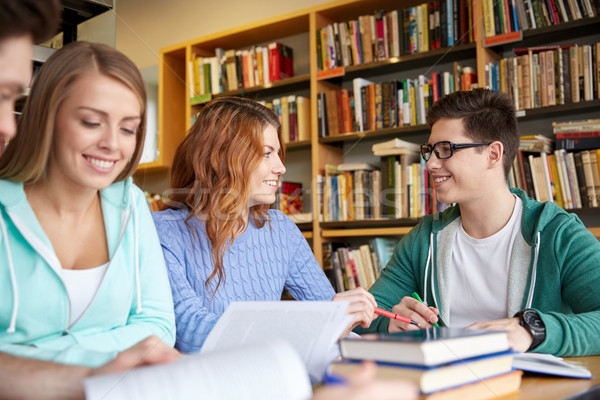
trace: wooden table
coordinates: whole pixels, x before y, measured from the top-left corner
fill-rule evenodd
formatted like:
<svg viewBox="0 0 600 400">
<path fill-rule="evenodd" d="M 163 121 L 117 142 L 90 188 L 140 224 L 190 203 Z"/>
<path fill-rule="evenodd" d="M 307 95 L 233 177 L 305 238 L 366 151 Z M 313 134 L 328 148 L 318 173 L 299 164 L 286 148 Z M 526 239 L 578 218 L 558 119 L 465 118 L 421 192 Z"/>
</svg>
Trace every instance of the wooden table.
<svg viewBox="0 0 600 400">
<path fill-rule="evenodd" d="M 542 400 L 563 399 L 568 398 L 577 394 L 581 394 L 595 386 L 600 384 L 600 356 L 590 356 L 586 357 L 578 357 L 564 358 L 570 362 L 578 364 L 585 367 L 591 371 L 594 376 L 594 379 L 576 379 L 555 377 L 547 375 L 534 374 L 524 373 L 520 392 L 510 396 L 504 397 L 503 400 L 526 400 Z M 600 398 L 600 393 L 600 389 L 595 389 L 599 391 L 596 396 L 586 398 Z"/>
</svg>

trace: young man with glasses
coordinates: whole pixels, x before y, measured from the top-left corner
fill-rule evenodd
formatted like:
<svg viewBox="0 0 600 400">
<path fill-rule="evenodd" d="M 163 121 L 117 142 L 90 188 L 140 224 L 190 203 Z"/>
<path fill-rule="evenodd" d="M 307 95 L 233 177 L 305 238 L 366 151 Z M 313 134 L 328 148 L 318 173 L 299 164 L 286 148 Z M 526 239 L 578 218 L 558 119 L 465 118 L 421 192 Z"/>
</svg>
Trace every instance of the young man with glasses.
<svg viewBox="0 0 600 400">
<path fill-rule="evenodd" d="M 452 327 L 467 327 L 508 330 L 511 347 L 519 351 L 533 350 L 563 356 L 600 354 L 600 341 L 593 340 L 600 328 L 600 244 L 575 215 L 567 213 L 552 202 L 541 203 L 529 198 L 523 190 L 508 187 L 507 178 L 519 146 L 520 137 L 513 103 L 507 95 L 485 89 L 457 92 L 440 99 L 429 111 L 427 117 L 431 132 L 428 142 L 421 147 L 421 152 L 433 181 L 439 201 L 456 204 L 441 213 L 426 216 L 397 245 L 392 258 L 370 290 L 380 307 L 412 319 L 428 328 L 434 323 Z M 357 328 L 356 332 L 394 332 L 419 328 L 389 318 L 377 318 L 369 329 Z M 420 295 L 424 304 L 412 297 L 413 292 Z"/>
</svg>

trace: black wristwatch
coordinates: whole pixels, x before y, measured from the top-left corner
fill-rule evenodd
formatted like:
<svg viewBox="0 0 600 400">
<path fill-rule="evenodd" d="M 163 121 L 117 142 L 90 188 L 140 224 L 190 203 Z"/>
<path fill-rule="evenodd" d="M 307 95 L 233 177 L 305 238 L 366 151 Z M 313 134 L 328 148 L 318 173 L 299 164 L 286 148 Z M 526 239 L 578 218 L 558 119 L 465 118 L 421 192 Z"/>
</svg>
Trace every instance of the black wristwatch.
<svg viewBox="0 0 600 400">
<path fill-rule="evenodd" d="M 527 352 L 532 350 L 545 340 L 546 335 L 546 331 L 545 326 L 542 320 L 537 311 L 530 309 L 526 309 L 518 312 L 513 316 L 519 317 L 520 325 L 526 329 L 533 337 L 533 341 Z"/>
</svg>

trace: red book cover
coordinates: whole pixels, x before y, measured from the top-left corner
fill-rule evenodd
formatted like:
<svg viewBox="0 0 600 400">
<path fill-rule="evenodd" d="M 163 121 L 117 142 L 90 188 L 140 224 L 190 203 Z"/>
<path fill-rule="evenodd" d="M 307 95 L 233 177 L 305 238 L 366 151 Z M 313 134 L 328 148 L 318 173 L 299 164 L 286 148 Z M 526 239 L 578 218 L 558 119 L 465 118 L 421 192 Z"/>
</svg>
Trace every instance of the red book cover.
<svg viewBox="0 0 600 400">
<path fill-rule="evenodd" d="M 287 215 L 299 213 L 303 212 L 302 184 L 298 182 L 290 182 L 284 181 L 281 182 L 280 203 L 280 210 Z"/>
<path fill-rule="evenodd" d="M 432 72 L 431 77 L 432 86 L 433 98 L 433 103 L 435 103 L 439 98 L 439 93 L 438 76 L 438 72 Z"/>
<path fill-rule="evenodd" d="M 342 89 L 340 89 L 335 91 L 336 99 L 337 114 L 338 128 L 339 133 L 346 133 L 346 126 L 344 122 L 344 109 L 342 95 Z"/>
<path fill-rule="evenodd" d="M 268 45 L 269 53 L 269 66 L 270 68 L 269 73 L 271 77 L 271 81 L 276 81 L 285 78 L 293 77 L 293 51 L 290 47 L 278 42 L 273 42 Z"/>
</svg>

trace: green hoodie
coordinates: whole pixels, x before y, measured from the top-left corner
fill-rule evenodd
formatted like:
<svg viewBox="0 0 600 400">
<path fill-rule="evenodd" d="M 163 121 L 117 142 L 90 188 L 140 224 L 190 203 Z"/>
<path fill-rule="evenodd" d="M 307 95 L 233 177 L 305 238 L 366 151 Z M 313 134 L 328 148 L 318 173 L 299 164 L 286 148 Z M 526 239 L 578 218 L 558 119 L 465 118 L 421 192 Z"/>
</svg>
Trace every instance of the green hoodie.
<svg viewBox="0 0 600 400">
<path fill-rule="evenodd" d="M 546 327 L 546 338 L 534 351 L 562 356 L 579 356 L 600 354 L 600 289 L 600 243 L 585 227 L 576 215 L 568 213 L 552 202 L 541 203 L 531 199 L 521 189 L 511 189 L 523 202 L 523 212 L 521 232 L 514 243 L 509 272 L 507 318 L 511 317 L 519 310 L 528 308 L 535 309 L 540 315 Z M 447 278 L 455 235 L 460 223 L 460 209 L 455 206 L 437 214 L 425 216 L 398 244 L 390 261 L 383 270 L 381 276 L 369 290 L 374 296 L 380 308 L 390 310 L 405 296 L 418 292 L 426 303 L 439 309 L 441 316 L 450 315 L 450 309 Z M 367 330 L 357 326 L 355 332 L 360 334 L 370 332 L 387 332 L 389 319 L 378 317 Z"/>
</svg>

